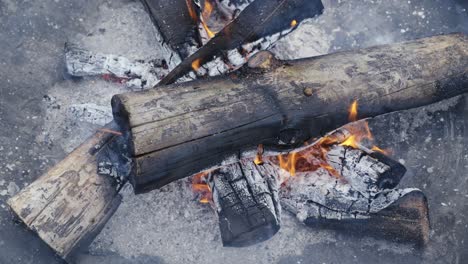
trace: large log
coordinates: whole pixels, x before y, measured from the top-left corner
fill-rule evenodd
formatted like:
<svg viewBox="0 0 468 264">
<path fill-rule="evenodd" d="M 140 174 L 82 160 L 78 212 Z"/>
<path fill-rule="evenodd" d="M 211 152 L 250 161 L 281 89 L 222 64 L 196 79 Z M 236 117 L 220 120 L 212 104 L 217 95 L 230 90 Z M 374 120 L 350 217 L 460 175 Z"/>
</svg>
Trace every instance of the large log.
<svg viewBox="0 0 468 264">
<path fill-rule="evenodd" d="M 263 144 L 268 147 L 289 148 L 342 126 L 348 122 L 348 108 L 352 101 L 359 100 L 359 119 L 376 116 L 387 113 L 426 105 L 467 92 L 468 88 L 468 37 L 462 34 L 451 34 L 407 42 L 333 54 L 301 60 L 283 62 L 271 60 L 267 56 L 250 65 L 258 68 L 244 69 L 228 76 L 167 86 L 148 91 L 116 95 L 112 100 L 114 117 L 127 138 L 134 164 L 131 180 L 137 193 L 145 192 L 219 164 L 237 152 Z"/>
<path fill-rule="evenodd" d="M 32 230 L 60 256 L 65 259 L 79 247 L 88 245 L 100 231 L 118 207 L 121 201 L 121 197 L 118 193 L 120 184 L 111 177 L 98 174 L 98 165 L 101 155 L 107 155 L 105 146 L 116 140 L 116 136 L 105 132 L 99 132 L 72 152 L 67 157 L 52 168 L 41 177 L 8 201 L 9 205 L 23 223 Z"/>
</svg>

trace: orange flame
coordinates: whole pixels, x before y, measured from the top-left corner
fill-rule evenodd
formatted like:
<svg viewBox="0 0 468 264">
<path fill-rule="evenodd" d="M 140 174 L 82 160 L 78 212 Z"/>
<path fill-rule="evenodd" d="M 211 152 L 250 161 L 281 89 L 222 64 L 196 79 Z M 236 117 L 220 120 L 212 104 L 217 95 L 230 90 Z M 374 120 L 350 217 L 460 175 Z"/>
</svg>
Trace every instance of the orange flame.
<svg viewBox="0 0 468 264">
<path fill-rule="evenodd" d="M 357 121 L 358 111 L 358 102 L 356 99 L 351 105 L 349 109 L 349 116 L 348 118 L 350 122 L 354 122 Z"/>
<path fill-rule="evenodd" d="M 193 70 L 196 71 L 198 71 L 199 67 L 200 69 L 201 63 L 201 59 L 199 58 L 197 59 L 194 61 L 193 61 L 191 65 Z"/>
<path fill-rule="evenodd" d="M 296 164 L 298 152 L 293 152 L 287 155 L 278 155 L 279 167 L 289 172 L 291 176 L 295 176 L 296 172 Z"/>
<path fill-rule="evenodd" d="M 192 189 L 194 193 L 199 195 L 200 199 L 199 198 L 199 202 L 204 204 L 209 203 L 212 201 L 212 191 L 210 187 L 207 182 L 208 182 L 208 180 L 209 172 L 203 172 L 193 176 L 192 181 Z"/>
<path fill-rule="evenodd" d="M 214 8 L 212 2 L 208 0 L 205 0 L 204 8 L 202 14 L 203 19 L 207 21 L 209 21 L 211 14 Z"/>
<path fill-rule="evenodd" d="M 292 20 L 290 24 L 291 27 L 296 27 L 298 23 L 297 20 Z"/>
<path fill-rule="evenodd" d="M 257 165 L 262 165 L 264 163 L 263 160 L 263 144 L 260 144 L 257 148 L 257 152 L 256 156 L 254 160 L 254 163 Z"/>
<path fill-rule="evenodd" d="M 214 37 L 215 35 L 215 33 L 211 31 L 207 25 L 204 21 L 201 21 L 201 23 L 207 34 L 210 39 Z"/>
</svg>

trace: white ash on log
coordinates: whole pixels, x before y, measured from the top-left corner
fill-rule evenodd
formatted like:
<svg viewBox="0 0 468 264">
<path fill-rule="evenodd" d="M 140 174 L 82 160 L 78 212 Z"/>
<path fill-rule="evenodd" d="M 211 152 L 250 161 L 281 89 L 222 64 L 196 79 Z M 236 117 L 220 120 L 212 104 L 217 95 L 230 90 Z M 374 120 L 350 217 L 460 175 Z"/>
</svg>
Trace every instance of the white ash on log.
<svg viewBox="0 0 468 264">
<path fill-rule="evenodd" d="M 355 190 L 361 193 L 364 197 L 368 198 L 373 197 L 383 189 L 387 189 L 394 188 L 399 182 L 401 178 L 406 172 L 406 168 L 401 164 L 392 160 L 378 152 L 369 153 L 360 149 L 355 149 L 351 147 L 334 146 L 327 152 L 326 157 L 329 165 L 339 172 L 341 176 L 351 184 Z"/>
<path fill-rule="evenodd" d="M 74 77 L 101 76 L 117 82 L 124 83 L 130 88 L 135 89 L 144 89 L 154 87 L 169 71 L 169 65 L 165 59 L 140 60 L 132 61 L 124 57 L 111 54 L 92 53 L 91 51 L 85 50 L 73 45 L 67 44 L 65 50 L 65 61 L 67 73 Z"/>
<path fill-rule="evenodd" d="M 131 177 L 136 193 L 149 191 L 173 181 L 219 165 L 222 161 L 243 150 L 255 148 L 259 144 L 279 148 L 293 148 L 307 140 L 324 134 L 348 123 L 348 108 L 355 99 L 360 102 L 359 119 L 376 116 L 395 111 L 409 109 L 433 103 L 468 92 L 468 38 L 461 33 L 427 38 L 408 42 L 339 53 L 313 58 L 284 62 L 266 59 L 252 64 L 258 68 L 244 68 L 235 74 L 206 80 L 173 85 L 160 89 L 117 95 L 112 100 L 114 118 L 127 138 L 131 156 L 135 165 Z"/>
</svg>

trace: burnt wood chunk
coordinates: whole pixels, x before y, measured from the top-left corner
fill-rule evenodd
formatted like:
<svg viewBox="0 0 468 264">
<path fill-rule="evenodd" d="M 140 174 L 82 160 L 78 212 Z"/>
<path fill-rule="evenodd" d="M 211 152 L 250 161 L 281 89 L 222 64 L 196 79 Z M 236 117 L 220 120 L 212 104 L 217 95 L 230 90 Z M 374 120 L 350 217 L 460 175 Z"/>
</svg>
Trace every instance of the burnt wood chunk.
<svg viewBox="0 0 468 264">
<path fill-rule="evenodd" d="M 395 111 L 410 109 L 430 104 L 468 92 L 468 37 L 462 34 L 449 34 L 396 44 L 375 47 L 280 63 L 268 69 L 253 69 L 248 67 L 228 76 L 166 86 L 147 91 L 117 95 L 112 100 L 114 118 L 127 138 L 134 164 L 131 180 L 137 193 L 147 192 L 176 180 L 218 165 L 224 160 L 244 149 L 254 149 L 259 144 L 274 148 L 290 149 L 298 146 L 308 139 L 317 137 L 348 123 L 348 108 L 355 99 L 359 101 L 359 119 L 376 116 Z"/>
<path fill-rule="evenodd" d="M 255 164 L 250 162 L 246 163 L 237 163 L 226 166 L 216 170 L 211 174 L 211 178 L 210 185 L 213 192 L 213 200 L 217 211 L 222 240 L 224 246 L 240 247 L 247 246 L 267 240 L 277 233 L 280 227 L 280 209 L 278 197 L 278 185 L 275 178 L 267 177 L 262 175 Z"/>
<path fill-rule="evenodd" d="M 166 42 L 170 45 L 172 49 L 177 50 L 182 58 L 188 57 L 189 46 L 199 46 L 201 43 L 197 31 L 199 11 L 193 0 L 141 0 L 141 1 L 147 10 L 155 26 L 156 26 Z"/>
<path fill-rule="evenodd" d="M 333 146 L 326 155 L 329 164 L 360 193 L 367 198 L 375 196 L 376 194 L 384 189 L 390 189 L 396 187 L 406 172 L 406 168 L 398 162 L 378 152 L 368 153 L 360 149 L 355 149 L 351 147 L 341 146 Z"/>
<path fill-rule="evenodd" d="M 392 241 L 412 243 L 422 247 L 428 243 L 429 239 L 430 224 L 429 220 L 427 198 L 420 190 L 411 190 L 400 197 L 388 206 L 377 212 L 371 213 L 368 215 L 362 215 L 345 213 L 341 213 L 340 219 L 327 218 L 327 214 L 337 214 L 332 210 L 316 205 L 316 213 L 309 214 L 304 221 L 306 225 L 316 228 L 323 228 L 337 230 L 353 235 L 366 236 L 370 236 L 378 238 L 384 238 Z M 308 212 L 313 212 L 313 209 Z"/>
<path fill-rule="evenodd" d="M 89 245 L 118 207 L 121 201 L 121 197 L 118 193 L 118 183 L 112 178 L 108 176 L 102 176 L 98 174 L 98 157 L 104 147 L 112 142 L 116 136 L 103 132 L 98 132 L 42 176 L 8 201 L 9 206 L 17 216 L 61 257 L 65 259 L 79 247 Z"/>
</svg>

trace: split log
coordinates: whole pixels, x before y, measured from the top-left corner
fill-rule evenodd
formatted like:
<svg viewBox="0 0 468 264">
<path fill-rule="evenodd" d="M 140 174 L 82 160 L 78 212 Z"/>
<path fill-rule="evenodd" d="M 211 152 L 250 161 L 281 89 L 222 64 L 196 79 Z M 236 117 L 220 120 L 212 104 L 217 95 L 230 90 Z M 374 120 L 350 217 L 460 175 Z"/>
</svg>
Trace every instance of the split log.
<svg viewBox="0 0 468 264">
<path fill-rule="evenodd" d="M 277 180 L 274 178 L 264 177 L 258 167 L 252 162 L 248 162 L 229 165 L 216 170 L 211 173 L 209 182 L 213 195 L 213 200 L 219 219 L 219 223 L 223 245 L 237 247 L 247 246 L 267 240 L 277 233 L 280 227 L 280 216 L 281 214 L 279 202 Z"/>
<path fill-rule="evenodd" d="M 112 100 L 114 118 L 127 138 L 134 164 L 131 180 L 137 194 L 145 192 L 220 164 L 224 160 L 244 149 L 254 148 L 259 144 L 279 148 L 293 148 L 310 138 L 317 137 L 348 123 L 348 108 L 354 100 L 359 100 L 359 119 L 376 116 L 387 113 L 426 105 L 467 92 L 468 88 L 468 42 L 465 34 L 451 34 L 402 43 L 332 54 L 319 57 L 287 62 L 271 61 L 256 64 L 271 67 L 247 68 L 229 76 L 168 86 L 161 89 L 117 95 Z"/>
<path fill-rule="evenodd" d="M 111 177 L 98 175 L 98 164 L 105 145 L 109 144 L 116 139 L 116 136 L 105 132 L 99 132 L 75 150 L 41 177 L 8 201 L 10 207 L 26 226 L 38 234 L 41 239 L 46 243 L 61 257 L 65 259 L 81 246 L 87 246 L 100 231 L 119 206 L 122 198 L 118 193 L 120 184 Z"/>
</svg>

